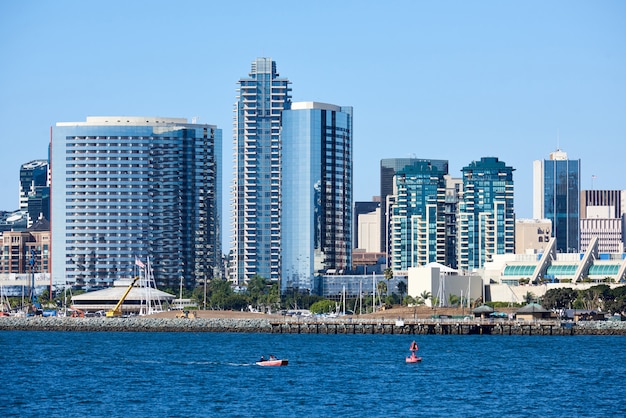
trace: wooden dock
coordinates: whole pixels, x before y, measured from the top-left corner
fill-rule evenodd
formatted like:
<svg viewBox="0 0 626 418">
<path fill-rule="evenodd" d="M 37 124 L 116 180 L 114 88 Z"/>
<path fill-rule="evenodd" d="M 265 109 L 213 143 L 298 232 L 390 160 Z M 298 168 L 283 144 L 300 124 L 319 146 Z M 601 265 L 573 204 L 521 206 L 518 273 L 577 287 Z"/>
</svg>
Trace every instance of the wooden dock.
<svg viewBox="0 0 626 418">
<path fill-rule="evenodd" d="M 519 321 L 468 321 L 434 320 L 392 321 L 378 321 L 354 319 L 341 320 L 331 319 L 322 319 L 308 320 L 292 320 L 271 322 L 272 333 L 307 334 L 402 334 L 425 335 L 431 334 L 438 335 L 569 335 L 575 335 L 573 324 L 564 324 L 559 321 L 535 321 L 531 322 Z"/>
</svg>

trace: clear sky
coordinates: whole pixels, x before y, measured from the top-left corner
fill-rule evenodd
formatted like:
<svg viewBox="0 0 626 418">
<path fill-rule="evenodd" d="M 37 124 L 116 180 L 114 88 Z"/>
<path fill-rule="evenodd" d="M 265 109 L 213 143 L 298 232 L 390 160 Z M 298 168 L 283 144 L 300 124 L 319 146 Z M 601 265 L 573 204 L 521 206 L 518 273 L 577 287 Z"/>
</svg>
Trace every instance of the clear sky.
<svg viewBox="0 0 626 418">
<path fill-rule="evenodd" d="M 84 121 L 87 116 L 124 115 L 198 118 L 199 123 L 217 124 L 224 132 L 224 207 L 227 211 L 232 173 L 232 123 L 237 81 L 249 74 L 251 61 L 258 56 L 274 58 L 281 76 L 292 81 L 293 101 L 317 101 L 354 107 L 354 198 L 361 202 L 379 194 L 379 165 L 382 158 L 416 157 L 449 160 L 450 173 L 459 178 L 462 166 L 486 156 L 494 156 L 514 167 L 516 217 L 532 217 L 532 160 L 545 159 L 558 146 L 572 159 L 582 159 L 582 189 L 626 189 L 626 1 L 414 1 L 282 1 L 115 1 L 3 1 L 0 7 L 0 210 L 17 210 L 19 165 L 34 159 L 46 158 L 51 126 L 60 121 Z"/>
</svg>

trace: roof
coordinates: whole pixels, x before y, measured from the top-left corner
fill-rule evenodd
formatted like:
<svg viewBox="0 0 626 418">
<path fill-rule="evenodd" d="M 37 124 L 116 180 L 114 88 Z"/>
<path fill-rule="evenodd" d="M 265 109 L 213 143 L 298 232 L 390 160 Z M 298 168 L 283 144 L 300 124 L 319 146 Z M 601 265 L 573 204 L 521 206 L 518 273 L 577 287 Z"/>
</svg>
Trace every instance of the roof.
<svg viewBox="0 0 626 418">
<path fill-rule="evenodd" d="M 549 311 L 544 308 L 540 305 L 536 303 L 530 303 L 516 311 L 516 314 L 525 313 L 548 313 Z"/>
<path fill-rule="evenodd" d="M 116 302 L 120 300 L 127 288 L 127 286 L 115 286 L 112 287 L 96 291 L 89 292 L 72 297 L 73 302 L 82 301 L 80 302 L 99 301 L 112 301 Z M 128 300 L 140 300 L 145 298 L 146 288 L 133 287 L 126 298 Z M 152 288 L 150 291 L 150 295 L 152 299 L 157 299 L 170 301 L 174 299 L 174 295 Z"/>
<path fill-rule="evenodd" d="M 484 304 L 476 308 L 471 312 L 475 313 L 489 313 L 494 312 L 494 309 L 491 307 L 487 305 Z"/>
<path fill-rule="evenodd" d="M 50 223 L 47 219 L 43 218 L 38 220 L 29 228 L 25 230 L 29 232 L 46 231 L 50 232 Z"/>
<path fill-rule="evenodd" d="M 442 264 L 436 262 L 432 262 L 427 264 L 423 267 L 434 268 L 432 267 L 439 268 L 441 273 L 453 273 L 458 271 Z"/>
</svg>

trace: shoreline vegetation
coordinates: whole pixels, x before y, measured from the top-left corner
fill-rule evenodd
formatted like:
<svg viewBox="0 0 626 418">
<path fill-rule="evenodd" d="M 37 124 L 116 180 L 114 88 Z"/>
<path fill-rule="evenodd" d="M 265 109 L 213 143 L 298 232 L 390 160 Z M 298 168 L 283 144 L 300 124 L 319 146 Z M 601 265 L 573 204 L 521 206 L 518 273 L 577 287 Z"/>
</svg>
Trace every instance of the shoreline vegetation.
<svg viewBox="0 0 626 418">
<path fill-rule="evenodd" d="M 237 311 L 195 311 L 195 318 L 176 318 L 177 311 L 169 311 L 148 316 L 121 318 L 19 317 L 0 317 L 0 330 L 112 332 L 213 332 L 268 333 L 366 334 L 452 334 L 465 335 L 474 334 L 507 335 L 626 335 L 626 321 L 589 321 L 567 322 L 555 320 L 528 321 L 473 318 L 468 309 L 419 307 L 419 309 L 409 308 L 396 308 L 363 315 L 347 315 L 334 318 L 289 316 Z"/>
</svg>

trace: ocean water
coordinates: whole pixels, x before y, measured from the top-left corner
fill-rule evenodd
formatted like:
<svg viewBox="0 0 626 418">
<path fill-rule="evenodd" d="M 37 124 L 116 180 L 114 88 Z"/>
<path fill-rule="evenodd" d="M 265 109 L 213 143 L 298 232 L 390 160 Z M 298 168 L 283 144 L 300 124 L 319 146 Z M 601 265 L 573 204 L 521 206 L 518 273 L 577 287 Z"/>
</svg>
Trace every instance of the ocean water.
<svg viewBox="0 0 626 418">
<path fill-rule="evenodd" d="M 0 391 L 0 417 L 388 417 L 483 417 L 605 417 L 626 416 L 625 388 L 626 370 L 623 354 L 626 336 L 551 336 L 331 335 L 197 333 L 30 332 L 3 331 L 0 335 L 0 355 L 3 385 Z M 287 367 L 258 367 L 253 363 L 261 356 L 270 354 L 290 360 Z M 412 339 L 417 341 L 422 363 L 405 364 Z"/>
</svg>

